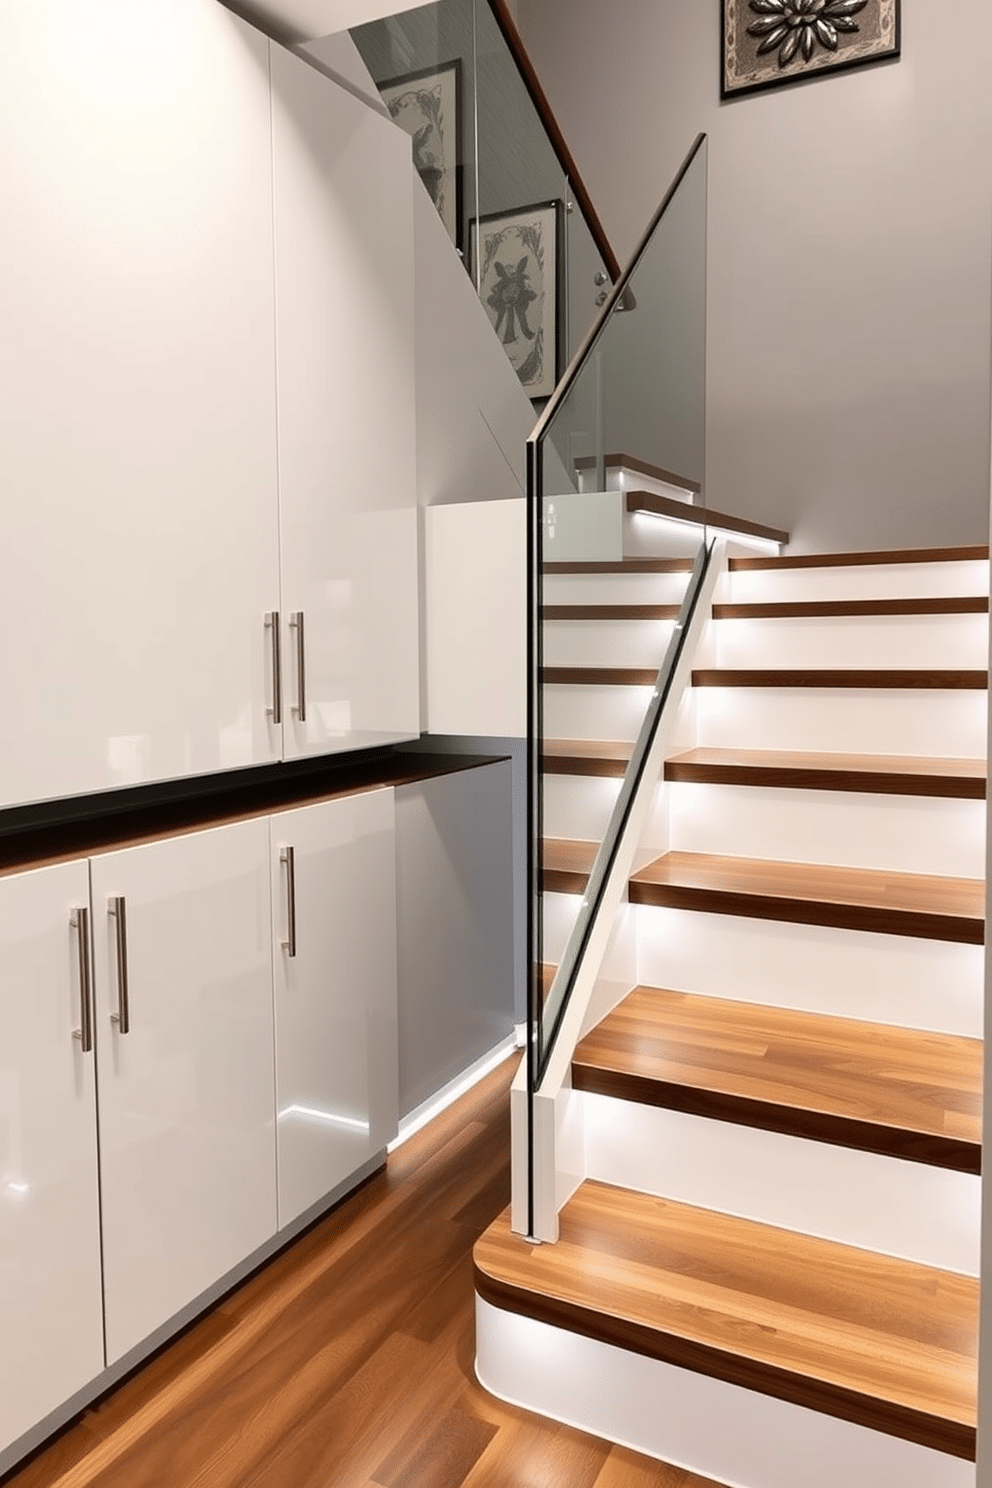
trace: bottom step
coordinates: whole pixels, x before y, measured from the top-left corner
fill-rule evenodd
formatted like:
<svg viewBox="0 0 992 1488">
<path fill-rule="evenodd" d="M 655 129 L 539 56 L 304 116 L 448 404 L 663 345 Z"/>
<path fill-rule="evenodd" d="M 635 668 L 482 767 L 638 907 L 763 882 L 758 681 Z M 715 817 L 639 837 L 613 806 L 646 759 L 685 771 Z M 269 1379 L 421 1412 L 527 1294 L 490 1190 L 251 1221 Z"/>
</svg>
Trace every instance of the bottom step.
<svg viewBox="0 0 992 1488">
<path fill-rule="evenodd" d="M 758 1402 L 762 1396 L 797 1409 L 802 1419 L 824 1415 L 870 1441 L 872 1452 L 887 1451 L 878 1434 L 891 1439 L 893 1482 L 955 1486 L 972 1482 L 976 1432 L 977 1280 L 604 1184 L 585 1182 L 562 1211 L 559 1243 L 534 1247 L 510 1232 L 508 1210 L 482 1236 L 475 1249 L 476 1294 L 494 1315 L 512 1314 L 626 1354 L 702 1379 L 711 1394 L 715 1381 Z M 584 1422 L 566 1407 L 557 1414 L 602 1432 L 604 1423 Z M 515 1361 L 504 1359 L 496 1372 L 512 1379 Z M 658 1453 L 679 1460 L 670 1443 L 659 1442 Z M 715 1471 L 712 1462 L 685 1462 L 698 1471 Z M 804 1484 L 819 1481 L 812 1469 L 801 1474 Z M 889 1481 L 873 1469 L 872 1488 Z M 496 1389 L 527 1405 L 519 1392 Z M 493 1372 L 491 1356 L 479 1376 Z M 608 1393 L 609 1373 L 597 1385 Z"/>
</svg>

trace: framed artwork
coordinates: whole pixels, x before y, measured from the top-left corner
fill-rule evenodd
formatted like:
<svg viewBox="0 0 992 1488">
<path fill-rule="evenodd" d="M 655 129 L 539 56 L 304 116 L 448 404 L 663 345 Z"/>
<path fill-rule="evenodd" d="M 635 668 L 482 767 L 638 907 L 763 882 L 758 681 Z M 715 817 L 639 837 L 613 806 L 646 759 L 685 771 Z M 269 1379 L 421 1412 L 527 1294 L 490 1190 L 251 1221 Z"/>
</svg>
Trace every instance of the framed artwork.
<svg viewBox="0 0 992 1488">
<path fill-rule="evenodd" d="M 508 212 L 491 214 L 471 223 L 471 262 L 473 279 L 478 274 L 479 294 L 496 333 L 530 398 L 537 400 L 551 395 L 560 376 L 562 317 L 559 312 L 559 293 L 564 280 L 560 260 L 563 244 L 561 200 L 554 200 Z"/>
<path fill-rule="evenodd" d="M 413 142 L 413 162 L 456 248 L 462 247 L 460 120 L 461 96 L 461 60 L 456 60 L 380 83 L 379 91 L 395 123 L 411 135 Z"/>
<path fill-rule="evenodd" d="M 725 99 L 900 55 L 900 0 L 723 0 L 721 97 Z"/>
</svg>

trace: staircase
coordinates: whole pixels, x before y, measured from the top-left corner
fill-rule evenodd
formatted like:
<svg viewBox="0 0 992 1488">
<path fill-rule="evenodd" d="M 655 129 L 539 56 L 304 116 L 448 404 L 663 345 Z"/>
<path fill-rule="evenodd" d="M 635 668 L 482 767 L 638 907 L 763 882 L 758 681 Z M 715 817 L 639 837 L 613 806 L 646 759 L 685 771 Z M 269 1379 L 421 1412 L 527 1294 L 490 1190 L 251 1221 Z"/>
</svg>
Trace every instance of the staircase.
<svg viewBox="0 0 992 1488">
<path fill-rule="evenodd" d="M 502 1216 L 476 1246 L 479 1378 L 496 1393 L 722 1482 L 748 1487 L 963 1488 L 974 1483 L 978 1293 L 988 578 L 987 549 L 731 559 L 719 585 L 677 732 L 628 886 L 626 994 L 579 1041 L 572 1060 L 570 1108 L 581 1130 L 584 1178 L 563 1208 L 557 1245 L 528 1245 Z M 645 674 L 664 647 L 686 564 L 570 564 L 546 580 L 545 955 L 560 956 L 642 714 Z"/>
</svg>

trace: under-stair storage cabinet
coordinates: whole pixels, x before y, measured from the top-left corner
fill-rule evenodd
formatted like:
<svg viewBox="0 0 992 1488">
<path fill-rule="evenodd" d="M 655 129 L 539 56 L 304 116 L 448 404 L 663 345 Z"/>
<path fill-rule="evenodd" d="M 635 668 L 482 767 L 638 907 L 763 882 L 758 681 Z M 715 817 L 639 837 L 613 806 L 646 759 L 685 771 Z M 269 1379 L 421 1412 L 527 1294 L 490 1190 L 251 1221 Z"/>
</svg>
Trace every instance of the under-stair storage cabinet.
<svg viewBox="0 0 992 1488">
<path fill-rule="evenodd" d="M 0 324 L 0 587 L 7 615 L 17 619 L 0 643 L 0 807 L 278 759 L 282 738 L 265 711 L 271 692 L 263 616 L 279 606 L 268 41 L 213 0 L 0 0 Z"/>
<path fill-rule="evenodd" d="M 347 796 L 282 813 L 271 818 L 275 960 L 274 964 L 279 1207 L 279 1227 L 287 1226 L 384 1148 L 396 1134 L 398 1122 L 397 1041 L 397 990 L 394 791 L 384 789 Z"/>
<path fill-rule="evenodd" d="M 419 733 L 419 687 L 413 295 L 412 171 L 409 136 L 212 0 L 0 0 L 0 495 L 0 591 L 17 624 L 0 643 L 0 808 L 381 743 Z"/>
<path fill-rule="evenodd" d="M 91 859 L 107 1361 L 112 1364 L 268 1240 L 277 1229 L 273 1061 L 271 906 L 268 820 L 259 818 L 116 851 Z"/>
<path fill-rule="evenodd" d="M 276 290 L 285 757 L 363 747 L 418 735 L 420 727 L 413 288 L 413 182 L 409 137 L 288 52 L 272 46 L 274 225 Z"/>
<path fill-rule="evenodd" d="M 89 1034 L 86 925 L 71 918 L 89 905 L 88 864 L 84 861 L 0 877 L 0 1356 L 4 1363 L 0 1393 L 0 1450 L 98 1374 L 103 1366 L 94 1056 Z"/>
</svg>

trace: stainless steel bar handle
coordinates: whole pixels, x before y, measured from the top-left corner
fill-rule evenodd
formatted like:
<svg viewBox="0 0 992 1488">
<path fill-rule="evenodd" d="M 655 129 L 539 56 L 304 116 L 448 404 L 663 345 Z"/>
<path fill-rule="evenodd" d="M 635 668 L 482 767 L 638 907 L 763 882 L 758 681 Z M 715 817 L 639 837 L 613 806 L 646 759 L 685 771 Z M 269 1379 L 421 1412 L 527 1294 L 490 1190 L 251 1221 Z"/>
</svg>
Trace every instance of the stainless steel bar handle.
<svg viewBox="0 0 992 1488">
<path fill-rule="evenodd" d="M 111 1021 L 117 1024 L 122 1037 L 130 1032 L 130 1020 L 126 905 L 124 896 L 115 896 L 108 900 L 108 915 L 116 920 L 116 947 L 118 998 L 118 1012 L 111 1015 Z"/>
<path fill-rule="evenodd" d="M 78 964 L 80 989 L 81 1027 L 73 1031 L 73 1037 L 80 1040 L 83 1054 L 93 1051 L 93 1007 L 92 994 L 89 911 L 88 907 L 80 907 L 71 912 L 70 921 L 78 936 Z"/>
<path fill-rule="evenodd" d="M 270 631 L 272 678 L 272 705 L 266 709 L 266 714 L 274 724 L 280 724 L 282 720 L 281 700 L 282 696 L 280 615 L 278 611 L 265 614 L 265 628 Z"/>
<path fill-rule="evenodd" d="M 301 722 L 306 721 L 306 686 L 304 613 L 300 611 L 291 613 L 289 622 L 290 628 L 295 630 L 297 641 L 297 703 L 294 708 Z"/>
<path fill-rule="evenodd" d="M 286 846 L 280 850 L 280 862 L 286 866 L 287 872 L 287 938 L 282 941 L 282 947 L 287 951 L 289 958 L 295 958 L 297 953 L 296 896 L 295 867 L 295 851 L 293 846 Z"/>
</svg>

